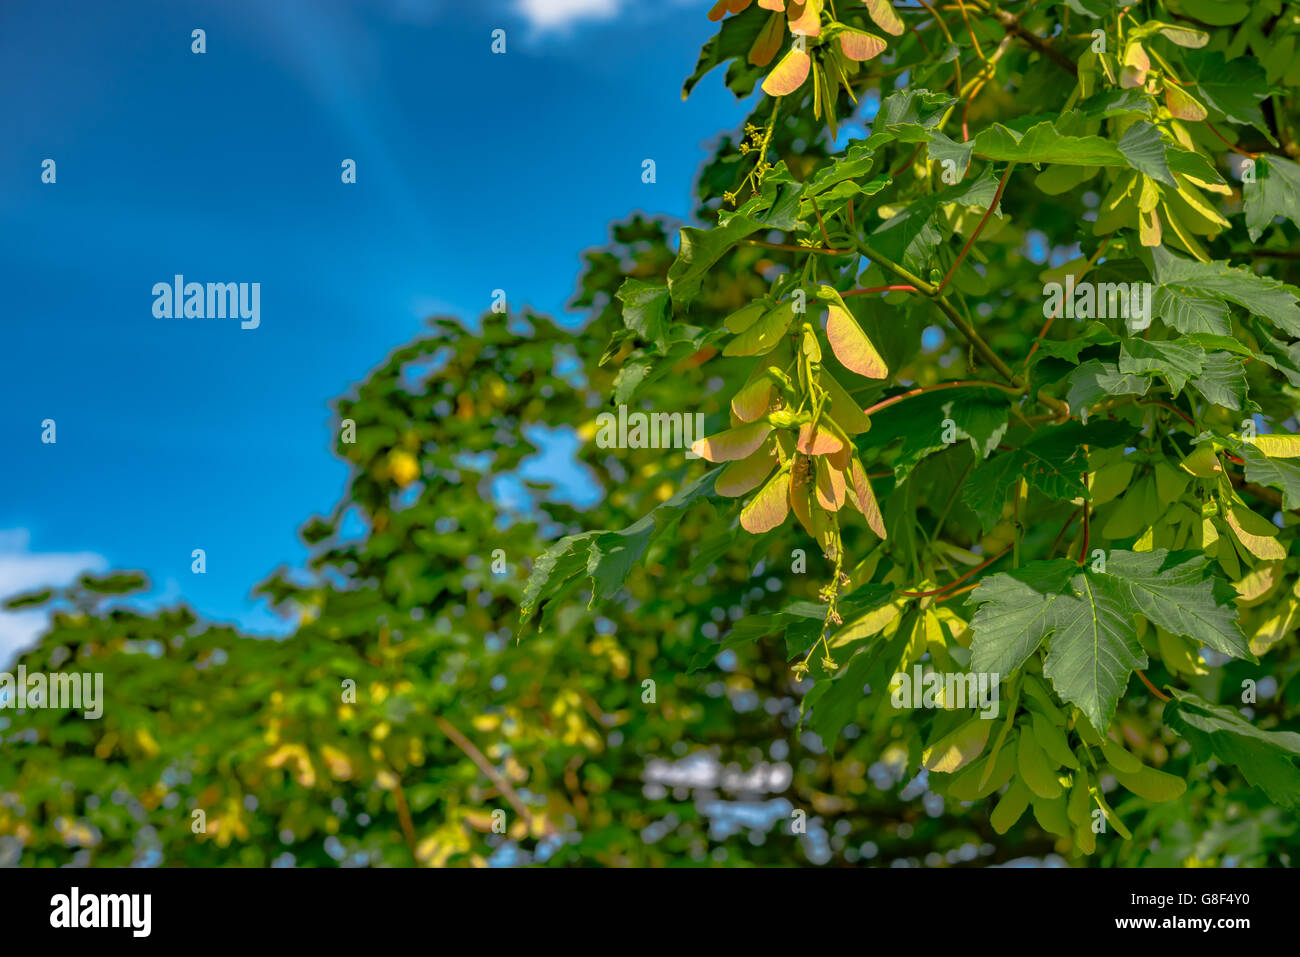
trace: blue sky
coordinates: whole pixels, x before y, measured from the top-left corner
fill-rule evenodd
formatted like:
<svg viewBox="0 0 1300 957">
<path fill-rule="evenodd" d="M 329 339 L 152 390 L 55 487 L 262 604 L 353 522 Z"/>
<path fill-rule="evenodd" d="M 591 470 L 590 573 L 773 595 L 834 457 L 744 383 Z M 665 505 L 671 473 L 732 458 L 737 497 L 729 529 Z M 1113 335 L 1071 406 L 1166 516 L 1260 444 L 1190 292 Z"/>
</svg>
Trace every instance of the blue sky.
<svg viewBox="0 0 1300 957">
<path fill-rule="evenodd" d="M 81 569 L 140 568 L 154 578 L 156 599 L 184 597 L 210 616 L 272 631 L 275 620 L 248 597 L 252 586 L 277 566 L 303 559 L 295 530 L 313 512 L 327 512 L 343 491 L 346 469 L 329 454 L 329 403 L 440 312 L 476 319 L 490 304 L 493 289 L 560 318 L 575 285 L 582 250 L 606 241 L 608 223 L 637 210 L 686 217 L 691 183 L 713 136 L 743 119 L 743 110 L 713 75 L 683 104 L 679 91 L 701 44 L 714 32 L 704 0 L 333 0 L 224 0 L 220 3 L 142 2 L 123 4 L 46 2 L 0 5 L 2 267 L 6 301 L 0 356 L 0 439 L 7 454 L 0 475 L 0 594 L 68 580 Z M 179 273 L 196 282 L 261 282 L 261 326 L 242 331 L 237 321 L 154 319 L 152 286 Z M 0 661 L 35 633 L 39 618 L 0 615 Z M 207 575 L 190 574 L 191 550 L 207 552 Z M 344 158 L 357 161 L 357 184 L 339 182 Z M 491 32 L 506 30 L 507 54 L 491 54 Z M 40 442 L 44 419 L 56 420 L 57 444 Z M 205 29 L 207 53 L 191 53 L 193 29 Z M 657 183 L 640 180 L 644 158 L 657 161 Z M 42 161 L 56 160 L 56 183 L 41 183 Z"/>
</svg>

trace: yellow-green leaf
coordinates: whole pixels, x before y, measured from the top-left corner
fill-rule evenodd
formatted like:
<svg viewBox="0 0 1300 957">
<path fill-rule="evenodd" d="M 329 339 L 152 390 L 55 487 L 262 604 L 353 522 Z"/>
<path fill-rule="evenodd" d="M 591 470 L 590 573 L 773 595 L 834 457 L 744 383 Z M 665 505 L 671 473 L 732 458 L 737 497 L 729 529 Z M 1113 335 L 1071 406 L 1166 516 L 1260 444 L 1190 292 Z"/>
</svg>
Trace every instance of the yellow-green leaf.
<svg viewBox="0 0 1300 957">
<path fill-rule="evenodd" d="M 1017 751 L 1017 759 L 1020 775 L 1029 789 L 1037 796 L 1049 799 L 1062 795 L 1062 788 L 1053 769 L 1049 764 L 1047 756 L 1039 745 L 1031 727 L 1023 722 L 1020 726 L 1020 734 Z"/>
<path fill-rule="evenodd" d="M 1143 765 L 1137 772 L 1128 772 L 1112 767 L 1112 771 L 1120 784 L 1132 793 L 1147 800 L 1158 803 L 1174 800 L 1182 796 L 1186 790 L 1186 781 L 1179 777 Z"/>
</svg>

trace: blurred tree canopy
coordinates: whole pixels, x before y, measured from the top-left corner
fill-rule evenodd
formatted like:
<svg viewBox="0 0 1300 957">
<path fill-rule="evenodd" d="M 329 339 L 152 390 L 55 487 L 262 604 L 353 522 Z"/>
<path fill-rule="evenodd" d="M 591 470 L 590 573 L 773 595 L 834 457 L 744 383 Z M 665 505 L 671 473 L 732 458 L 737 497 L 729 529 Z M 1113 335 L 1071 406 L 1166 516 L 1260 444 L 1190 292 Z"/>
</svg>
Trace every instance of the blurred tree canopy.
<svg viewBox="0 0 1300 957">
<path fill-rule="evenodd" d="M 475 327 L 440 317 L 336 403 L 337 453 L 352 470 L 340 503 L 301 526 L 308 567 L 276 571 L 257 590 L 297 624 L 282 641 L 245 636 L 181 605 L 144 614 L 122 599 L 149 586 L 129 572 L 10 601 L 53 610 L 52 626 L 18 662 L 31 671 L 104 673 L 103 719 L 43 708 L 0 714 L 0 864 L 173 866 L 983 864 L 1056 855 L 1075 866 L 1287 864 L 1295 845 L 1300 709 L 1294 449 L 1250 444 L 1242 419 L 1283 440 L 1296 429 L 1300 319 L 1292 289 L 1300 199 L 1292 94 L 1300 23 L 1291 4 L 1085 1 L 916 5 L 720 0 L 710 17 L 721 22 L 685 92 L 716 66 L 739 98 L 763 86 L 744 129 L 722 136 L 700 172 L 695 226 L 636 216 L 613 225 L 608 245 L 586 253 L 573 305 L 588 315 L 576 334 L 533 312 L 485 315 Z M 1009 709 L 983 726 L 951 708 L 905 711 L 890 707 L 889 676 L 919 663 L 964 672 L 980 658 L 1006 663 L 1033 623 L 995 624 L 1038 601 L 1063 605 L 1104 580 L 1131 597 L 1102 635 L 1128 667 L 1085 689 L 1061 677 L 1052 655 L 1075 624 L 1063 617 L 1003 673 Z M 1116 321 L 1053 320 L 1038 293 L 1048 282 L 1088 274 L 1117 282 L 1151 279 L 1168 291 L 1145 335 Z M 598 447 L 597 414 L 619 407 L 706 415 L 705 458 L 732 462 L 723 471 L 674 450 Z M 578 467 L 601 492 L 594 506 L 574 507 L 565 488 L 520 476 L 538 428 L 576 431 Z M 735 434 L 758 421 L 766 472 L 736 477 Z M 829 322 L 794 322 L 799 295 Z M 1247 183 L 1220 175 L 1252 159 Z M 1110 556 L 1111 571 L 1096 569 L 1090 544 Z M 845 475 L 859 514 L 844 510 Z M 790 488 L 807 478 L 802 509 Z M 1259 696 L 1240 708 L 1243 682 Z"/>
</svg>

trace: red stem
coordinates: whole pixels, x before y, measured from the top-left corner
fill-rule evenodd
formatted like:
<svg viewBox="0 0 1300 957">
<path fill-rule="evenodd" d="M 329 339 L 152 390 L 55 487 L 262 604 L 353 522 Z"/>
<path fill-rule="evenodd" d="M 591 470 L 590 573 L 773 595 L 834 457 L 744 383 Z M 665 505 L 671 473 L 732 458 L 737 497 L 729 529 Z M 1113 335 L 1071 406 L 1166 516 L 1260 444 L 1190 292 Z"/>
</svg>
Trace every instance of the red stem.
<svg viewBox="0 0 1300 957">
<path fill-rule="evenodd" d="M 972 246 L 978 238 L 988 219 L 999 203 L 1014 164 L 1009 163 L 1001 178 L 995 195 L 980 221 L 976 229 L 967 241 L 935 292 L 936 297 L 942 293 L 951 277 L 964 259 Z"/>
<path fill-rule="evenodd" d="M 1136 672 L 1142 681 L 1151 692 L 1159 699 L 1164 702 L 1168 702 L 1172 699 L 1160 691 L 1152 684 L 1142 670 L 1138 669 Z"/>
<path fill-rule="evenodd" d="M 910 397 L 929 392 L 961 387 L 973 387 L 982 386 L 996 388 L 1006 391 L 1015 391 L 999 383 L 980 380 L 957 380 L 924 387 L 919 387 L 883 400 L 864 410 L 864 414 L 870 415 Z"/>
<path fill-rule="evenodd" d="M 897 291 L 906 292 L 918 292 L 917 288 L 911 285 L 888 285 L 882 286 L 850 290 L 840 294 L 845 297 L 856 295 Z"/>
<path fill-rule="evenodd" d="M 1230 150 L 1242 156 L 1253 159 L 1257 158 L 1259 154 L 1251 153 L 1240 148 L 1229 141 L 1210 123 L 1206 120 L 1206 125 L 1213 135 L 1220 139 Z"/>
<path fill-rule="evenodd" d="M 1009 546 L 1000 553 L 988 559 L 946 585 L 929 591 L 919 592 L 900 591 L 899 594 L 909 597 L 926 597 L 946 592 L 1006 555 L 1013 549 Z"/>
</svg>

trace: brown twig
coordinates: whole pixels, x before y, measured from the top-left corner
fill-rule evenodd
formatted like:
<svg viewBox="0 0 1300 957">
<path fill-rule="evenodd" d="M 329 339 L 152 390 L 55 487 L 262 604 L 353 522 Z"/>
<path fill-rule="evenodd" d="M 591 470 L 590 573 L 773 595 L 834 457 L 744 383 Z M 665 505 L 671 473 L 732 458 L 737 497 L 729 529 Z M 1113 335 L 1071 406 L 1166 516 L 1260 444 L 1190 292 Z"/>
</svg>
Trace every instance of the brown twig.
<svg viewBox="0 0 1300 957">
<path fill-rule="evenodd" d="M 1207 120 L 1205 124 L 1212 134 L 1222 141 L 1231 151 L 1248 158 L 1253 159 L 1257 159 L 1259 154 L 1249 152 L 1240 148 L 1228 140 Z"/>
<path fill-rule="evenodd" d="M 1009 36 L 1013 36 L 1027 44 L 1073 75 L 1077 76 L 1077 67 L 1075 63 L 1045 40 L 1020 25 L 1017 17 L 1003 10 L 993 10 L 985 0 L 971 0 L 974 4 L 986 13 L 995 17 Z"/>
<path fill-rule="evenodd" d="M 955 380 L 922 387 L 918 387 L 885 399 L 864 410 L 864 414 L 871 415 L 908 398 L 925 393 L 947 389 L 966 387 L 987 387 L 994 388 L 1014 394 L 1017 390 L 1003 384 L 984 380 Z"/>
<path fill-rule="evenodd" d="M 1171 404 L 1161 400 L 1152 400 L 1144 401 L 1138 400 L 1135 404 L 1142 405 L 1153 405 L 1165 408 L 1180 416 L 1184 420 L 1195 429 L 1195 421 L 1188 415 Z"/>
<path fill-rule="evenodd" d="M 510 784 L 487 759 L 477 747 L 447 720 L 440 716 L 435 716 L 435 722 L 443 733 L 475 763 L 494 784 L 531 830 L 533 816 Z"/>
<path fill-rule="evenodd" d="M 997 208 L 1009 177 L 1016 164 L 1013 162 L 1008 165 L 1001 178 L 996 192 L 993 198 L 976 228 L 963 247 L 958 256 L 937 288 L 936 295 L 942 293 L 951 277 L 967 255 L 971 247 L 978 238 L 991 214 Z"/>
<path fill-rule="evenodd" d="M 1067 531 L 1081 513 L 1082 509 L 1076 509 L 1067 520 L 1058 533 L 1049 550 L 1047 557 L 1050 559 Z"/>
<path fill-rule="evenodd" d="M 872 287 L 850 290 L 840 294 L 844 297 L 869 294 L 898 291 L 911 292 L 920 292 L 915 286 L 907 285 L 887 285 L 885 286 Z"/>
<path fill-rule="evenodd" d="M 908 597 L 927 597 L 947 592 L 967 579 L 1011 552 L 1012 548 L 1008 546 L 1005 550 L 976 566 L 950 583 L 935 589 L 923 592 L 900 591 L 899 594 Z"/>
</svg>

